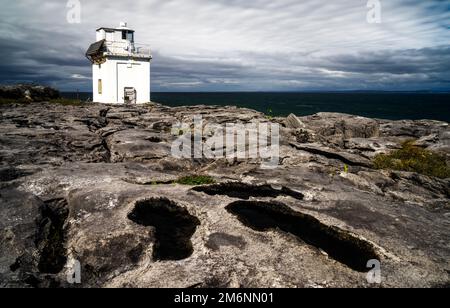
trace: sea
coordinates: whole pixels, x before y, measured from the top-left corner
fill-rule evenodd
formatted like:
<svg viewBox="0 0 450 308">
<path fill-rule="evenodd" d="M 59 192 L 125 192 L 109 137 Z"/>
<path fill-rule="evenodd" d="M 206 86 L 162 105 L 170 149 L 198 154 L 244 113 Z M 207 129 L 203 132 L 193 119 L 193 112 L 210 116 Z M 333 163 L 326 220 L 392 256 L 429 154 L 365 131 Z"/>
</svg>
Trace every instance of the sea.
<svg viewBox="0 0 450 308">
<path fill-rule="evenodd" d="M 428 119 L 450 122 L 450 93 L 433 93 L 387 92 L 362 93 L 358 92 L 344 93 L 339 92 L 335 93 L 305 93 L 283 92 L 189 92 L 185 93 L 179 92 L 151 92 L 151 101 L 170 106 L 215 105 L 223 106 L 230 105 L 254 109 L 272 116 L 286 116 L 292 113 L 301 116 L 310 115 L 320 112 L 338 112 L 374 118 L 394 120 L 409 119 L 415 120 Z M 78 98 L 85 100 L 92 97 L 92 93 L 63 92 L 62 96 L 68 98 Z"/>
</svg>

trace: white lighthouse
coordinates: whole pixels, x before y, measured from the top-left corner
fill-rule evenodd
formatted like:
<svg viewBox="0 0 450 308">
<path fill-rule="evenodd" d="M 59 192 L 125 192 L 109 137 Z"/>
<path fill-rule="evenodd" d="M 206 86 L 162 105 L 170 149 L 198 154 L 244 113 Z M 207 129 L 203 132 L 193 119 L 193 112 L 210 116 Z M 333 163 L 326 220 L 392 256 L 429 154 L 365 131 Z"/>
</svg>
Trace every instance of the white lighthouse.
<svg viewBox="0 0 450 308">
<path fill-rule="evenodd" d="M 136 104 L 150 102 L 150 62 L 152 58 L 149 49 L 138 47 L 134 40 L 134 30 L 128 28 L 126 23 L 121 23 L 119 28 L 99 28 L 96 32 L 96 42 L 91 45 L 86 53 L 86 57 L 91 61 L 93 70 L 93 101 L 101 103 Z"/>
</svg>

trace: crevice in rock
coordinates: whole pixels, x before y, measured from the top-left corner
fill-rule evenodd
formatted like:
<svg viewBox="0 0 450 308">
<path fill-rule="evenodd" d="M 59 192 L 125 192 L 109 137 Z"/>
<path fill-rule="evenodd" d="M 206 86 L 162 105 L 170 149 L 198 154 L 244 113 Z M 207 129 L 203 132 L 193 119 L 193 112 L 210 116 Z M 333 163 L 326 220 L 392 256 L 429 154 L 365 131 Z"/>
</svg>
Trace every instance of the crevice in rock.
<svg viewBox="0 0 450 308">
<path fill-rule="evenodd" d="M 42 208 L 42 219 L 40 223 L 36 244 L 40 252 L 40 256 L 38 266 L 39 271 L 43 273 L 56 274 L 62 270 L 67 261 L 66 242 L 66 234 L 65 223 L 68 217 L 69 213 L 66 199 L 54 199 L 45 202 L 45 204 Z"/>
<path fill-rule="evenodd" d="M 28 285 L 33 288 L 39 288 L 40 285 L 42 281 L 33 275 L 28 275 L 24 280 L 24 282 Z"/>
<path fill-rule="evenodd" d="M 127 255 L 128 257 L 131 261 L 134 264 L 138 263 L 142 255 L 144 250 L 144 246 L 140 242 L 138 245 L 129 251 L 128 251 Z"/>
<path fill-rule="evenodd" d="M 339 262 L 346 265 L 352 269 L 361 272 L 366 272 L 369 270 L 366 266 L 368 261 L 372 259 L 380 259 L 372 244 L 357 237 L 348 232 L 333 226 L 329 226 L 322 223 L 317 219 L 312 216 L 302 213 L 293 210 L 284 204 L 276 202 L 237 201 L 230 204 L 226 207 L 227 211 L 234 215 L 245 225 L 256 231 L 265 231 L 277 229 L 294 235 L 302 241 L 327 253 L 330 257 Z"/>
<path fill-rule="evenodd" d="M 179 206 L 174 202 L 166 198 L 153 198 L 151 199 L 137 201 L 133 210 L 128 215 L 129 219 L 138 224 L 145 226 L 151 226 L 155 228 L 155 243 L 153 249 L 153 256 L 154 260 L 181 260 L 187 258 L 192 255 L 193 250 L 191 238 L 200 222 L 197 217 L 190 215 L 186 209 Z"/>
<path fill-rule="evenodd" d="M 107 118 L 102 116 L 102 111 L 101 111 L 99 116 L 88 116 L 78 119 L 73 120 L 76 122 L 82 123 L 86 125 L 90 132 L 95 132 L 100 129 L 106 127 L 108 124 Z"/>
<path fill-rule="evenodd" d="M 111 161 L 111 154 L 109 146 L 107 142 L 106 137 L 102 137 L 102 147 L 105 149 L 106 153 L 104 158 L 106 163 L 110 163 Z"/>
<path fill-rule="evenodd" d="M 22 263 L 21 257 L 18 257 L 13 264 L 10 265 L 10 270 L 13 272 L 17 271 L 21 266 L 21 262 Z"/>
<path fill-rule="evenodd" d="M 162 138 L 156 136 L 152 136 L 146 139 L 147 140 L 153 143 L 159 143 L 163 142 Z"/>
<path fill-rule="evenodd" d="M 125 182 L 130 184 L 141 185 L 147 185 L 151 186 L 160 185 L 167 185 L 174 184 L 174 180 L 141 180 L 134 178 L 127 177 L 126 179 L 125 177 L 120 179 Z"/>
<path fill-rule="evenodd" d="M 302 200 L 304 196 L 302 193 L 293 190 L 284 186 L 279 189 L 275 189 L 270 185 L 266 184 L 260 185 L 256 185 L 248 184 L 240 182 L 226 182 L 228 183 L 223 183 L 206 186 L 198 186 L 191 189 L 198 192 L 203 192 L 209 195 L 226 195 L 230 197 L 248 200 L 251 197 L 268 197 L 275 198 L 281 195 L 288 196 L 292 197 L 299 200 Z"/>
<path fill-rule="evenodd" d="M 12 123 L 16 124 L 16 127 L 19 128 L 30 128 L 30 125 L 29 120 L 25 119 L 13 119 Z"/>
<path fill-rule="evenodd" d="M 99 116 L 103 118 L 106 118 L 108 113 L 111 108 L 104 108 L 106 109 L 101 109 L 99 112 Z"/>
<path fill-rule="evenodd" d="M 0 168 L 0 182 L 7 182 L 15 180 L 21 177 L 23 177 L 31 174 L 30 172 L 26 172 L 12 167 L 8 167 L 6 168 Z"/>
<path fill-rule="evenodd" d="M 299 150 L 305 151 L 312 154 L 322 156 L 328 159 L 333 159 L 341 161 L 343 163 L 347 164 L 351 166 L 370 167 L 371 167 L 371 165 L 370 161 L 365 162 L 360 159 L 358 159 L 362 161 L 360 161 L 348 158 L 347 156 L 353 155 L 354 157 L 354 154 L 334 152 L 333 150 L 329 150 L 323 149 L 307 146 L 305 146 L 291 142 L 290 145 L 295 148 Z"/>
</svg>

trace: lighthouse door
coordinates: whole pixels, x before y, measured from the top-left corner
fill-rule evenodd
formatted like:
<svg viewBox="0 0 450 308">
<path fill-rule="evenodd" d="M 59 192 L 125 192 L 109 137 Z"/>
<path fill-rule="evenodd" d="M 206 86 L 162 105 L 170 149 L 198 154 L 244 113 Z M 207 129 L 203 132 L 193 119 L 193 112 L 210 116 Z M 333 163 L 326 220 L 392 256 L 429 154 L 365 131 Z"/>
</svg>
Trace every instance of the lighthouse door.
<svg viewBox="0 0 450 308">
<path fill-rule="evenodd" d="M 124 103 L 127 104 L 136 104 L 136 92 L 135 88 L 131 87 L 125 87 L 124 90 Z"/>
</svg>

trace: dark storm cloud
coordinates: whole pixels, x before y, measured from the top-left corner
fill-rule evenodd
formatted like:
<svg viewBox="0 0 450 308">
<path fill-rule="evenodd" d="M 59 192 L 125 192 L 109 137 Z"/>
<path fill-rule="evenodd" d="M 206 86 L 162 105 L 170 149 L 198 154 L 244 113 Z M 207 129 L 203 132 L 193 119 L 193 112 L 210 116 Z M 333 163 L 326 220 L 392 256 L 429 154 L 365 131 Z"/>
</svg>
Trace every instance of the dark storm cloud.
<svg viewBox="0 0 450 308">
<path fill-rule="evenodd" d="M 137 43 L 150 43 L 153 50 L 152 75 L 152 90 L 160 91 L 243 90 L 271 91 L 286 90 L 414 90 L 419 89 L 450 90 L 450 1 L 382 0 L 382 24 L 368 24 L 366 20 L 367 9 L 365 0 L 320 1 L 314 0 L 246 1 L 234 0 L 134 1 L 132 5 L 112 0 L 82 1 L 82 23 L 68 24 L 66 18 L 66 0 L 30 0 L 5 3 L 0 14 L 0 58 L 0 83 L 37 82 L 56 86 L 63 90 L 91 90 L 91 68 L 84 56 L 85 49 L 95 40 L 95 29 L 100 26 L 113 26 L 126 19 L 135 30 Z"/>
<path fill-rule="evenodd" d="M 0 57 L 8 60 L 0 62 L 0 80 L 4 83 L 30 82 L 35 83 L 39 83 L 57 86 L 65 85 L 65 89 L 71 86 L 78 88 L 86 87 L 87 78 L 83 79 L 91 74 L 87 59 L 83 57 L 84 50 L 75 44 L 76 38 L 67 34 L 49 31 L 26 26 L 7 23 L 3 21 L 0 25 L 3 29 L 7 29 L 8 38 L 3 38 L 3 42 L 0 50 Z"/>
<path fill-rule="evenodd" d="M 235 57 L 258 59 L 255 64 L 246 65 L 229 63 L 225 64 L 212 61 L 198 61 L 180 60 L 157 55 L 158 61 L 153 67 L 153 77 L 157 80 L 155 84 L 163 90 L 170 90 L 174 85 L 183 88 L 189 88 L 193 86 L 207 88 L 214 88 L 221 82 L 225 88 L 245 84 L 252 90 L 274 90 L 281 89 L 290 90 L 300 87 L 315 90 L 340 89 L 347 90 L 366 89 L 395 90 L 395 86 L 400 90 L 406 90 L 412 83 L 421 89 L 437 86 L 441 89 L 449 86 L 450 74 L 450 47 L 439 47 L 437 48 L 426 48 L 418 50 L 409 50 L 360 53 L 353 55 L 345 54 L 341 55 L 305 58 L 301 55 L 297 56 L 291 54 L 271 56 L 267 55 L 260 56 L 241 54 Z M 285 57 L 285 67 L 279 68 L 277 64 L 280 57 Z M 252 87 L 253 82 L 257 85 Z"/>
<path fill-rule="evenodd" d="M 384 51 L 369 53 L 363 53 L 352 55 L 343 55 L 330 57 L 328 60 L 330 63 L 329 67 L 338 70 L 344 70 L 349 72 L 366 73 L 379 73 L 402 74 L 433 73 L 440 73 L 450 72 L 450 46 L 445 46 L 434 48 L 427 48 L 415 50 Z"/>
</svg>

